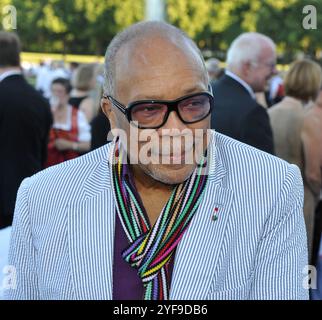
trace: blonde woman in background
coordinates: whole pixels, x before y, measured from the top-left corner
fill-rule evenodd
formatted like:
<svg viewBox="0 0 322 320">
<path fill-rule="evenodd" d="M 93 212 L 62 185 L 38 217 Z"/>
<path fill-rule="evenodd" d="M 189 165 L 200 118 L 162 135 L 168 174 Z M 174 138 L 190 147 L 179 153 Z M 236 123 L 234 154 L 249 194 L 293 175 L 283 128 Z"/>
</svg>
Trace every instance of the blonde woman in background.
<svg viewBox="0 0 322 320">
<path fill-rule="evenodd" d="M 83 111 L 89 123 L 97 113 L 97 107 L 94 99 L 92 93 L 96 87 L 96 77 L 97 73 L 95 64 L 83 64 L 76 69 L 72 79 L 72 83 L 73 89 L 71 93 L 71 97 L 69 101 L 70 104 L 80 110 Z"/>
<path fill-rule="evenodd" d="M 309 256 L 311 258 L 314 224 L 314 214 L 317 201 L 317 194 L 308 182 L 312 178 L 308 176 L 308 170 L 316 160 L 314 154 L 310 151 L 312 147 L 312 138 L 307 129 L 307 125 L 304 126 L 305 112 L 306 114 L 308 104 L 310 104 L 316 99 L 322 80 L 322 74 L 321 67 L 316 63 L 308 59 L 303 59 L 293 63 L 286 75 L 284 84 L 286 96 L 282 101 L 268 110 L 272 127 L 275 146 L 275 152 L 277 156 L 289 162 L 297 165 L 301 170 L 304 183 L 304 216 L 306 224 L 308 240 Z"/>
</svg>

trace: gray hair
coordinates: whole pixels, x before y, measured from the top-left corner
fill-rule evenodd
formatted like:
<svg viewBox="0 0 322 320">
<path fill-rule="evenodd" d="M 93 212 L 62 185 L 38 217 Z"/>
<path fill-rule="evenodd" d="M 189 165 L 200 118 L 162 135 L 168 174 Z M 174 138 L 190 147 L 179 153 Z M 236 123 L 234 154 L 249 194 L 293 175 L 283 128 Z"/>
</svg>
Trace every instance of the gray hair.
<svg viewBox="0 0 322 320">
<path fill-rule="evenodd" d="M 211 58 L 207 60 L 205 64 L 206 64 L 206 69 L 207 67 L 208 72 L 217 72 L 220 68 L 220 61 L 217 59 L 215 58 Z"/>
<path fill-rule="evenodd" d="M 226 61 L 227 65 L 227 69 L 239 69 L 243 63 L 248 62 L 257 63 L 263 47 L 265 45 L 271 46 L 275 52 L 275 45 L 273 41 L 268 37 L 262 34 L 254 32 L 248 32 L 242 34 L 235 39 L 232 43 L 228 51 Z"/>
<path fill-rule="evenodd" d="M 179 41 L 186 43 L 198 54 L 204 67 L 205 73 L 206 75 L 206 69 L 203 57 L 197 45 L 189 37 L 185 32 L 167 23 L 159 21 L 143 21 L 135 24 L 127 28 L 115 36 L 107 48 L 105 56 L 104 85 L 104 92 L 108 94 L 114 95 L 115 90 L 116 57 L 119 50 L 126 44 L 132 41 L 155 35 L 161 36 L 167 39 L 174 39 L 178 42 Z"/>
</svg>

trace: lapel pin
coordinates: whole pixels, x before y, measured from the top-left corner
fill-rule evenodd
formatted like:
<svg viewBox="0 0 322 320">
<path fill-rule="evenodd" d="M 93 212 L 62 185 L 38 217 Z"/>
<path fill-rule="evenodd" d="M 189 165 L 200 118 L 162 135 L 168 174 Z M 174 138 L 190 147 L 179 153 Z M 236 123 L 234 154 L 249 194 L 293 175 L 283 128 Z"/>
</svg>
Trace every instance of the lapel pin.
<svg viewBox="0 0 322 320">
<path fill-rule="evenodd" d="M 216 221 L 218 218 L 218 213 L 219 209 L 220 208 L 216 207 L 215 206 L 214 211 L 215 212 L 212 218 L 213 221 Z"/>
</svg>

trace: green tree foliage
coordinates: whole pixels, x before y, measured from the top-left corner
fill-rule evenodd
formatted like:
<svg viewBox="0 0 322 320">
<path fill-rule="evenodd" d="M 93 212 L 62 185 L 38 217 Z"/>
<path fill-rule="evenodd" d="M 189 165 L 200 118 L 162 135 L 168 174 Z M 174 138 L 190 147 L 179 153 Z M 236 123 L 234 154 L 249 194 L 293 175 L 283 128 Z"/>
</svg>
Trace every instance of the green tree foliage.
<svg viewBox="0 0 322 320">
<path fill-rule="evenodd" d="M 279 53 L 285 53 L 286 60 L 292 60 L 299 50 L 316 57 L 322 48 L 322 38 L 321 34 L 322 24 L 322 0 L 316 0 L 215 0 L 209 1 L 179 0 L 168 0 L 168 20 L 186 31 L 189 35 L 193 37 L 202 48 L 207 49 L 214 50 L 220 53 L 226 50 L 233 39 L 243 32 L 250 31 L 257 31 L 269 35 L 278 45 L 278 49 Z M 302 21 L 305 16 L 302 11 L 305 5 L 314 5 L 317 10 L 317 30 L 305 30 L 302 25 Z"/>
<path fill-rule="evenodd" d="M 108 43 L 116 33 L 127 26 L 139 21 L 143 19 L 144 11 L 144 0 L 123 0 L 121 1 L 115 0 L 21 0 L 0 0 L 0 10 L 5 4 L 10 4 L 15 6 L 17 10 L 17 32 L 21 38 L 24 45 L 24 50 L 33 51 L 43 51 L 63 53 L 70 52 L 84 54 L 103 54 Z"/>
<path fill-rule="evenodd" d="M 214 51 L 224 58 L 223 54 L 233 39 L 242 32 L 249 31 L 259 31 L 272 37 L 278 45 L 279 52 L 284 55 L 286 60 L 292 59 L 299 50 L 311 55 L 317 55 L 322 49 L 322 0 L 164 0 L 166 8 L 166 19 L 186 31 L 190 36 L 194 38 L 201 48 Z M 145 0 L 0 0 L 0 10 L 9 3 L 17 8 L 17 31 L 24 44 L 24 50 L 88 54 L 104 54 L 105 48 L 116 33 L 131 24 L 144 19 L 144 12 Z M 305 30 L 301 24 L 305 16 L 302 12 L 304 6 L 309 4 L 316 7 L 318 15 L 317 20 L 317 30 Z"/>
<path fill-rule="evenodd" d="M 302 52 L 313 57 L 317 57 L 322 48 L 322 1 L 318 0 L 302 1 L 294 1 L 294 5 L 287 6 L 278 11 L 276 8 L 268 3 L 263 6 L 259 12 L 259 22 L 257 25 L 257 30 L 271 36 L 278 44 L 279 50 L 283 54 L 285 62 L 291 60 L 297 52 Z M 315 6 L 317 11 L 317 29 L 313 30 L 312 29 L 308 30 L 304 29 L 302 22 L 305 16 L 302 12 L 304 6 L 309 4 Z M 274 1 L 266 1 L 270 3 Z"/>
</svg>

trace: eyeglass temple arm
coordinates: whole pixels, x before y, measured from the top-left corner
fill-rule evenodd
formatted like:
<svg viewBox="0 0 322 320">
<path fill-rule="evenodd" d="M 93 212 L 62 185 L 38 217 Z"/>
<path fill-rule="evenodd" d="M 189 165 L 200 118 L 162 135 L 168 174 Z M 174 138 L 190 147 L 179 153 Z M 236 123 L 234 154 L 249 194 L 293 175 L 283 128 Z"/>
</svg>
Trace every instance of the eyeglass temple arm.
<svg viewBox="0 0 322 320">
<path fill-rule="evenodd" d="M 112 103 L 113 104 L 123 113 L 125 114 L 126 112 L 125 113 L 126 108 L 113 98 L 111 96 L 105 95 L 104 94 L 103 98 L 109 99 Z"/>
<path fill-rule="evenodd" d="M 208 90 L 211 94 L 212 96 L 213 94 L 213 92 L 211 84 L 209 82 L 208 86 Z"/>
</svg>

